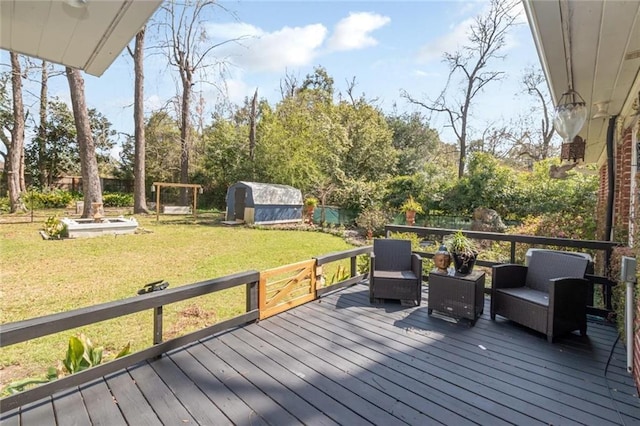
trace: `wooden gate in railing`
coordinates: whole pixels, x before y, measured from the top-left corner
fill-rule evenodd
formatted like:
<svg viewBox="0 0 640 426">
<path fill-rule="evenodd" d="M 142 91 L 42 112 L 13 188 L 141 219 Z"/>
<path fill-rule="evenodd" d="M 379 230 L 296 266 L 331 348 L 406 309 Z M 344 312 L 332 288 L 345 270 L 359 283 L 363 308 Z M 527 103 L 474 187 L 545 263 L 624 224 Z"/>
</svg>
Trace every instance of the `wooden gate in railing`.
<svg viewBox="0 0 640 426">
<path fill-rule="evenodd" d="M 260 319 L 264 319 L 299 305 L 306 303 L 315 299 L 316 295 L 316 260 L 313 259 L 264 271 L 260 273 L 259 285 L 259 303 Z"/>
</svg>

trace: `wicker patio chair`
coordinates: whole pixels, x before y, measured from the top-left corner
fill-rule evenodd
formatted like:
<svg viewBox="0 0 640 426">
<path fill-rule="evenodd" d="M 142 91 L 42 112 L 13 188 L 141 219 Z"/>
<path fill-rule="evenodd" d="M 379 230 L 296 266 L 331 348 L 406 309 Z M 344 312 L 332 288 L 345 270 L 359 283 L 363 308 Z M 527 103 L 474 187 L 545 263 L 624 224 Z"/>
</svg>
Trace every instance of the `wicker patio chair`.
<svg viewBox="0 0 640 426">
<path fill-rule="evenodd" d="M 371 304 L 386 299 L 402 300 L 403 304 L 410 304 L 420 305 L 421 301 L 422 273 L 422 257 L 411 252 L 411 242 L 407 240 L 383 239 L 374 239 L 370 263 L 369 291 Z"/>
<path fill-rule="evenodd" d="M 495 320 L 496 314 L 545 334 L 549 342 L 553 342 L 554 337 L 578 329 L 582 336 L 586 335 L 587 326 L 586 315 L 586 306 L 589 282 L 584 278 L 588 263 L 588 259 L 556 252 L 533 252 L 528 266 L 508 264 L 493 266 L 491 305 L 491 319 Z"/>
</svg>

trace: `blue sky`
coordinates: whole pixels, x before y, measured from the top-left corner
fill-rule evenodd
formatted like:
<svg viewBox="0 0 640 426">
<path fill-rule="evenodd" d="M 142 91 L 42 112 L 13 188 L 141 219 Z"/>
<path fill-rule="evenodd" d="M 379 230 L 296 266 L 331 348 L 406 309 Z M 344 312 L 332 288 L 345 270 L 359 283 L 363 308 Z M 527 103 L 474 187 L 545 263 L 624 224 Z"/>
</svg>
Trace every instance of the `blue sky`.
<svg viewBox="0 0 640 426">
<path fill-rule="evenodd" d="M 469 24 L 488 4 L 483 1 L 226 1 L 222 3 L 232 14 L 216 9 L 215 13 L 207 16 L 206 33 L 214 40 L 220 41 L 243 36 L 242 42 L 227 44 L 213 51 L 217 59 L 224 58 L 228 72 L 225 78 L 223 94 L 208 84 L 197 84 L 194 88 L 197 94 L 201 93 L 209 111 L 225 96 L 232 102 L 238 103 L 258 89 L 260 97 L 265 98 L 273 105 L 280 99 L 280 81 L 287 72 L 301 80 L 317 66 L 323 66 L 334 79 L 336 90 L 344 93 L 349 80 L 356 79 L 355 95 L 363 94 L 386 111 L 391 111 L 395 104 L 400 112 L 417 109 L 399 96 L 402 89 L 420 99 L 435 98 L 445 85 L 448 71 L 440 59 L 445 51 L 451 52 L 466 42 Z M 472 128 L 481 129 L 491 122 L 507 121 L 528 109 L 530 98 L 520 92 L 519 81 L 525 68 L 539 64 L 526 18 L 522 14 L 519 27 L 513 28 L 506 51 L 507 60 L 494 62 L 495 67 L 508 73 L 503 81 L 491 84 L 478 99 L 473 113 Z M 132 133 L 133 64 L 128 54 L 124 52 L 101 77 L 85 76 L 87 104 L 105 114 L 119 132 Z M 167 102 L 176 92 L 176 83 L 162 56 L 154 54 L 146 63 L 145 105 L 147 114 Z M 65 77 L 58 77 L 51 82 L 51 94 L 66 100 L 70 99 Z M 431 125 L 439 131 L 443 139 L 453 143 L 453 133 L 445 128 L 445 117 L 431 116 Z M 219 77 L 211 75 L 207 78 L 221 85 Z M 8 63 L 8 55 L 3 51 L 3 62 Z M 146 45 L 153 45 L 151 33 Z"/>
</svg>

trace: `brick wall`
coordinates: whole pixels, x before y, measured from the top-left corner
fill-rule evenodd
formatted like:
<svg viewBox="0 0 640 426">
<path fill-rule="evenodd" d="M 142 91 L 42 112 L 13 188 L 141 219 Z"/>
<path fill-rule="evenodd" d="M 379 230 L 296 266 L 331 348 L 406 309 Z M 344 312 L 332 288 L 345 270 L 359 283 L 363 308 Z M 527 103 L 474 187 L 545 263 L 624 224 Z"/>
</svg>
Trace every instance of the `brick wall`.
<svg viewBox="0 0 640 426">
<path fill-rule="evenodd" d="M 615 196 L 615 204 L 614 211 L 615 225 L 620 228 L 628 229 L 630 214 L 631 198 L 631 175 L 632 153 L 632 129 L 628 128 L 624 133 L 622 140 L 616 147 L 615 162 L 616 173 Z"/>
<path fill-rule="evenodd" d="M 614 168 L 615 166 L 614 213 L 614 227 L 620 229 L 628 229 L 631 201 L 631 176 L 633 144 L 632 128 L 627 128 L 616 147 Z M 604 220 L 606 213 L 608 186 L 607 164 L 605 162 L 599 170 L 598 211 L 598 224 L 598 236 L 604 239 Z M 636 295 L 637 302 L 635 315 L 634 350 L 634 378 L 637 389 L 640 395 L 640 295 Z M 636 229 L 634 250 L 636 258 L 640 258 L 640 229 Z M 635 203 L 636 209 L 636 218 L 640 218 L 640 199 L 636 199 Z M 640 172 L 636 176 L 637 188 L 640 188 Z M 640 291 L 640 285 L 636 285 L 636 291 Z M 636 192 L 635 197 L 640 197 Z"/>
<path fill-rule="evenodd" d="M 640 296 L 636 294 L 636 299 L 637 303 L 635 317 L 634 350 L 634 377 L 638 393 L 640 394 Z M 635 219 L 640 218 L 640 172 L 636 172 L 636 190 L 634 195 L 635 197 Z M 640 226 L 635 226 L 634 245 L 634 251 L 636 259 L 640 259 Z M 640 291 L 640 269 L 636 271 L 637 283 L 635 287 L 636 291 Z M 636 141 L 640 143 L 640 133 L 636 137 Z M 637 153 L 640 157 L 640 152 Z"/>
<path fill-rule="evenodd" d="M 619 144 L 616 145 L 615 160 L 614 164 L 615 170 L 614 201 L 614 228 L 621 230 L 627 230 L 630 216 L 631 186 L 632 143 L 632 129 L 628 128 L 625 132 Z M 606 209 L 608 192 L 608 181 L 607 164 L 605 163 L 599 168 L 599 182 L 597 210 L 598 218 L 603 220 L 598 220 L 598 236 L 605 240 L 609 239 L 604 234 L 604 221 L 606 213 Z"/>
</svg>

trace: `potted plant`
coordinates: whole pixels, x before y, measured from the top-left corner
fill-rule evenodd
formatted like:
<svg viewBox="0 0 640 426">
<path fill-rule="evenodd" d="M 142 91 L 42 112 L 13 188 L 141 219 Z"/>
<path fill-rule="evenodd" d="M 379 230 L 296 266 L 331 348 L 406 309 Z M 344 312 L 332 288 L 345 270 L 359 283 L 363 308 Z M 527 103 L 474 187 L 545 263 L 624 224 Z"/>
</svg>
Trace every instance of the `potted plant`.
<svg viewBox="0 0 640 426">
<path fill-rule="evenodd" d="M 463 234 L 461 230 L 459 230 L 446 239 L 446 245 L 453 259 L 454 266 L 457 273 L 464 275 L 471 273 L 477 257 L 477 249 L 474 242 Z"/>
<path fill-rule="evenodd" d="M 310 224 L 312 223 L 313 215 L 314 210 L 318 203 L 318 199 L 312 196 L 309 196 L 305 198 L 304 203 L 304 212 L 307 219 Z"/>
<path fill-rule="evenodd" d="M 420 214 L 425 213 L 420 203 L 414 200 L 414 198 L 410 195 L 408 199 L 400 206 L 400 211 L 404 213 L 406 218 L 406 223 L 411 226 L 415 224 L 415 218 L 416 214 Z"/>
</svg>

